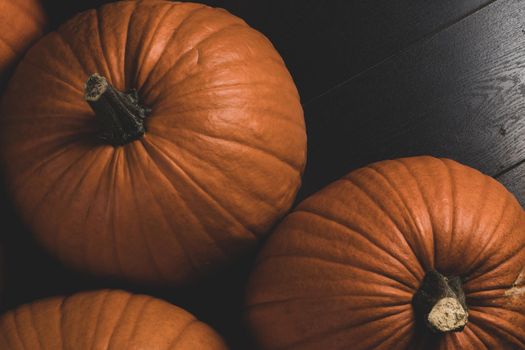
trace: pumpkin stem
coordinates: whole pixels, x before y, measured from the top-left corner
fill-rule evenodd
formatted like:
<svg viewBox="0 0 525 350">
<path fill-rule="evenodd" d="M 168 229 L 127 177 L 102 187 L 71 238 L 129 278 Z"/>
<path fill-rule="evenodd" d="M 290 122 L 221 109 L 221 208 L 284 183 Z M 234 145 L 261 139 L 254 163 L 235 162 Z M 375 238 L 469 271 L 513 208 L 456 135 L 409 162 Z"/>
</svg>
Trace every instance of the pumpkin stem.
<svg viewBox="0 0 525 350">
<path fill-rule="evenodd" d="M 448 278 L 436 271 L 429 271 L 426 274 L 418 291 L 414 294 L 413 301 L 416 317 L 423 321 L 430 330 L 436 333 L 458 332 L 463 330 L 467 323 L 468 319 L 468 311 L 460 277 L 448 277 Z"/>
<path fill-rule="evenodd" d="M 85 99 L 95 113 L 97 119 L 102 129 L 100 138 L 116 147 L 121 146 L 138 139 L 142 137 L 145 133 L 144 120 L 151 110 L 140 105 L 138 100 L 138 96 L 136 90 L 131 90 L 126 93 L 121 92 L 117 90 L 109 83 L 105 77 L 95 73 L 88 78 L 85 85 Z"/>
</svg>

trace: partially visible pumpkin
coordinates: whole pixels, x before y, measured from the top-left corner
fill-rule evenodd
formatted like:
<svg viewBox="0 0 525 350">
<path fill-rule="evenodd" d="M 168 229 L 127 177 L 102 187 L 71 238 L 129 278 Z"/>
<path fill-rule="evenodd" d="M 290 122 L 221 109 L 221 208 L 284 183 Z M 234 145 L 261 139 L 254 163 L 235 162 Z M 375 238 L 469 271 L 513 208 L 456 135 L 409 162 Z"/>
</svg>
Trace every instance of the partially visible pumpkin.
<svg viewBox="0 0 525 350">
<path fill-rule="evenodd" d="M 47 25 L 47 19 L 40 0 L 0 0 L 0 86 L 4 81 L 9 71 L 25 52 L 38 38 L 42 36 Z"/>
<path fill-rule="evenodd" d="M 196 4 L 152 0 L 148 1 L 121 1 L 79 14 L 33 47 L 18 68 L 3 98 L 0 123 L 2 161 L 16 206 L 40 241 L 68 265 L 102 275 L 121 277 L 140 282 L 184 284 L 225 264 L 250 249 L 290 207 L 299 187 L 306 156 L 306 138 L 302 108 L 295 85 L 281 58 L 267 39 L 240 19 L 223 10 Z"/>
<path fill-rule="evenodd" d="M 302 202 L 282 223 L 271 237 L 260 255 L 251 279 L 247 301 L 247 315 L 255 336 L 262 349 L 338 350 L 405 349 L 475 350 L 484 349 L 525 349 L 525 214 L 515 198 L 498 181 L 451 160 L 428 157 L 414 157 L 375 163 L 353 172 Z"/>
<path fill-rule="evenodd" d="M 144 295 L 133 295 L 123 291 L 100 291 L 79 293 L 69 297 L 57 297 L 31 303 L 20 307 L 3 315 L 0 319 L 0 348 L 5 350 L 146 350 L 227 350 L 226 345 L 218 334 L 186 311 L 163 301 Z"/>
</svg>

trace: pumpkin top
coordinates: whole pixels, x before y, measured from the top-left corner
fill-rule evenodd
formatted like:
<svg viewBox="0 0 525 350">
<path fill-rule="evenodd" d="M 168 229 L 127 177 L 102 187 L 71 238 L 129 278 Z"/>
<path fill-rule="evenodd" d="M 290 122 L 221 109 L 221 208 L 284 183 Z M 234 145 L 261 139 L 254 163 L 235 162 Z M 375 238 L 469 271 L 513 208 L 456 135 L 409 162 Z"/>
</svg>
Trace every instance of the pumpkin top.
<svg viewBox="0 0 525 350">
<path fill-rule="evenodd" d="M 114 2 L 79 14 L 33 46 L 18 67 L 1 101 L 0 136 L 0 159 L 17 208 L 28 225 L 44 245 L 69 265 L 95 273 L 150 283 L 186 284 L 244 252 L 256 243 L 290 207 L 299 187 L 306 156 L 306 136 L 302 109 L 296 87 L 282 59 L 267 38 L 227 11 L 198 4 L 151 0 Z"/>
<path fill-rule="evenodd" d="M 519 349 L 525 344 L 525 305 L 523 297 L 523 280 L 525 261 L 525 214 L 516 199 L 500 183 L 478 171 L 450 160 L 430 157 L 414 157 L 378 162 L 354 171 L 303 201 L 276 229 L 261 252 L 252 276 L 248 293 L 248 318 L 263 349 L 326 349 L 350 347 L 355 350 L 379 348 L 390 349 L 428 349 L 433 348 L 462 349 Z"/>
</svg>

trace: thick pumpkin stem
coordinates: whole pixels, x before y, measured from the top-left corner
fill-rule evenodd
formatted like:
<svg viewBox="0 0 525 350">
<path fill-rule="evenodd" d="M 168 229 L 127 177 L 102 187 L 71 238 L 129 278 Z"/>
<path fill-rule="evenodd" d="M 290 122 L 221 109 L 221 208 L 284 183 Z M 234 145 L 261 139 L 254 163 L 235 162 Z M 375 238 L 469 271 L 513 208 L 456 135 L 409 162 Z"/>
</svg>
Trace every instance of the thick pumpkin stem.
<svg viewBox="0 0 525 350">
<path fill-rule="evenodd" d="M 436 271 L 429 271 L 426 274 L 420 287 L 413 297 L 413 304 L 416 316 L 432 331 L 438 333 L 458 332 L 463 330 L 467 323 L 468 319 L 468 312 L 461 280 L 459 277 L 448 277 L 448 278 Z"/>
<path fill-rule="evenodd" d="M 123 93 L 117 90 L 104 77 L 96 73 L 88 78 L 85 85 L 85 99 L 95 113 L 97 119 L 102 129 L 100 138 L 116 147 L 121 146 L 138 139 L 145 134 L 144 119 L 150 111 L 148 108 L 143 107 L 139 104 L 137 92 L 133 90 Z"/>
</svg>

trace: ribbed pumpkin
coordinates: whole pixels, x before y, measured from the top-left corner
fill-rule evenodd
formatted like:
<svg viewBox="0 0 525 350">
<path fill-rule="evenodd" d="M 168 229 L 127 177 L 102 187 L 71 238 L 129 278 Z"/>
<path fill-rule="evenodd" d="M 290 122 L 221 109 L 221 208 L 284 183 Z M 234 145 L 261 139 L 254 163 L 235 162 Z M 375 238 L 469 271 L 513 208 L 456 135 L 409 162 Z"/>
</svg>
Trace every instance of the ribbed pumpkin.
<svg viewBox="0 0 525 350">
<path fill-rule="evenodd" d="M 4 350 L 142 350 L 223 350 L 228 349 L 219 335 L 209 327 L 184 310 L 163 301 L 144 295 L 133 295 L 123 291 L 100 291 L 79 293 L 69 297 L 57 297 L 31 303 L 20 307 L 3 315 L 0 319 L 0 348 Z"/>
<path fill-rule="evenodd" d="M 525 215 L 517 201 L 501 184 L 473 169 L 450 160 L 427 157 L 414 157 L 376 163 L 354 171 L 302 202 L 277 228 L 260 255 L 251 279 L 247 301 L 247 316 L 261 349 L 341 350 L 404 349 L 476 350 L 483 349 L 525 349 Z"/>
<path fill-rule="evenodd" d="M 9 70 L 29 47 L 33 42 L 43 35 L 47 23 L 47 19 L 41 4 L 40 0 L 0 0 L 0 84 L 5 79 Z"/>
<path fill-rule="evenodd" d="M 16 206 L 38 238 L 48 249 L 69 265 L 103 275 L 123 277 L 140 282 L 183 284 L 229 261 L 251 247 L 290 207 L 298 189 L 305 162 L 306 137 L 302 109 L 295 85 L 281 58 L 268 40 L 240 19 L 223 10 L 196 4 L 152 1 L 121 1 L 79 14 L 33 47 L 18 68 L 3 98 L 0 124 L 2 161 Z"/>
</svg>

